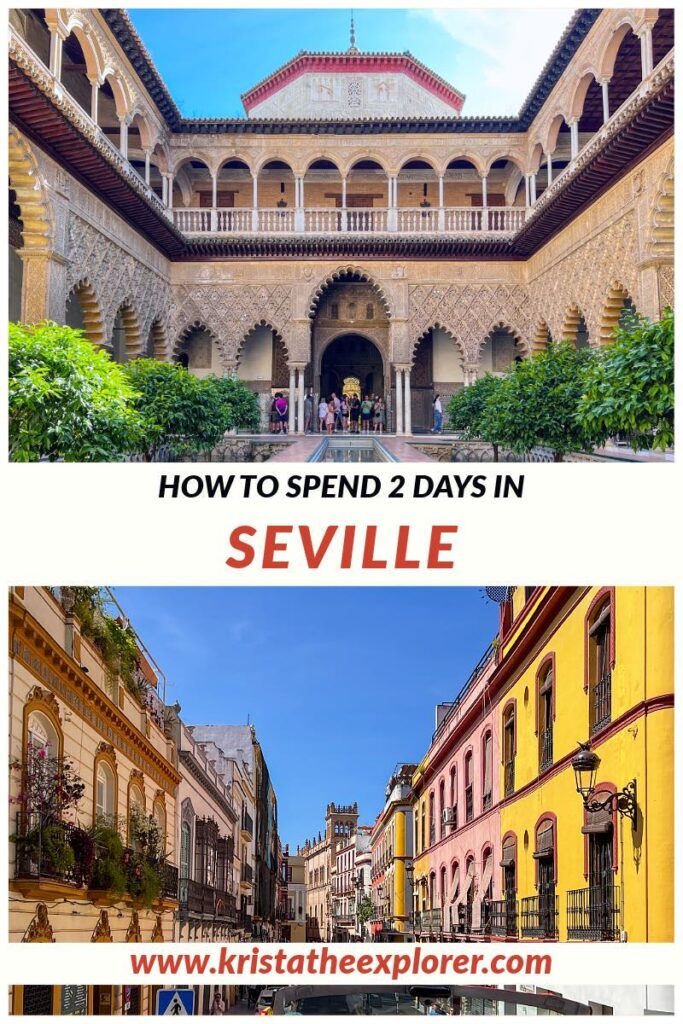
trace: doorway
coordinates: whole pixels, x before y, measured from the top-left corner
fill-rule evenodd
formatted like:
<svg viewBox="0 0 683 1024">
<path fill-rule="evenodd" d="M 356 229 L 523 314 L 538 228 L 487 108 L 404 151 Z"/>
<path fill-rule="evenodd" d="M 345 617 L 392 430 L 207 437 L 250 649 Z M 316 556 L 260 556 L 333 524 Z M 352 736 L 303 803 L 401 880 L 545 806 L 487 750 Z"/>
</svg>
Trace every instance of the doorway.
<svg viewBox="0 0 683 1024">
<path fill-rule="evenodd" d="M 360 389 L 362 397 L 367 394 L 384 396 L 384 374 L 382 354 L 370 340 L 359 334 L 347 333 L 337 338 L 328 345 L 323 354 L 321 362 L 320 387 L 320 395 L 329 398 L 333 392 L 339 396 L 345 391 Z"/>
</svg>

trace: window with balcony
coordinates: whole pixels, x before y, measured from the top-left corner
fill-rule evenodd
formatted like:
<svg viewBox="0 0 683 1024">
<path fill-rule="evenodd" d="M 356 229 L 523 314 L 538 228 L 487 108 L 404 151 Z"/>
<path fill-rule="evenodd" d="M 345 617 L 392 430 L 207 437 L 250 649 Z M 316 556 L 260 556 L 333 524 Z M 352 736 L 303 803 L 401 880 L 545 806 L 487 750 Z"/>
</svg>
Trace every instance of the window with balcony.
<svg viewBox="0 0 683 1024">
<path fill-rule="evenodd" d="M 537 825 L 535 847 L 533 855 L 536 865 L 537 896 L 525 898 L 521 901 L 522 937 L 528 938 L 553 939 L 558 936 L 558 914 L 556 890 L 555 829 L 554 818 L 547 817 L 541 819 Z"/>
<path fill-rule="evenodd" d="M 611 594 L 608 593 L 592 606 L 587 619 L 586 657 L 587 667 L 587 677 L 586 682 L 589 699 L 589 724 L 590 734 L 594 733 L 610 722 L 612 717 L 611 684 L 611 676 L 614 663 L 614 620 Z"/>
<path fill-rule="evenodd" d="M 567 934 L 569 939 L 614 941 L 619 938 L 621 930 L 621 904 L 619 888 L 615 883 L 616 857 L 615 843 L 616 813 L 608 807 L 597 811 L 585 812 L 584 823 L 581 831 L 586 838 L 586 848 L 587 888 L 570 890 L 567 895 Z M 597 790 L 594 796 L 597 803 L 605 802 L 609 795 L 609 789 Z"/>
<path fill-rule="evenodd" d="M 503 756 L 504 778 L 504 795 L 509 796 L 514 792 L 515 784 L 515 764 L 516 742 L 515 711 L 515 704 L 509 704 L 505 709 L 503 715 Z"/>
<path fill-rule="evenodd" d="M 542 772 L 553 764 L 553 730 L 554 708 L 554 663 L 551 661 L 542 667 L 538 679 L 537 714 L 538 718 L 537 723 L 539 772 Z"/>
<path fill-rule="evenodd" d="M 436 842 L 435 819 L 435 804 L 434 793 L 432 792 L 429 796 L 429 845 L 431 846 Z"/>
<path fill-rule="evenodd" d="M 423 852 L 426 848 L 426 807 L 424 799 L 422 802 L 420 815 L 421 821 L 420 848 Z"/>
<path fill-rule="evenodd" d="M 473 759 L 472 752 L 469 750 L 465 757 L 465 818 L 466 822 L 472 821 L 474 816 L 473 787 Z"/>
<path fill-rule="evenodd" d="M 484 737 L 482 748 L 482 777 L 483 781 L 482 792 L 482 807 L 483 811 L 489 810 L 492 805 L 492 736 L 491 732 L 487 732 Z"/>
<path fill-rule="evenodd" d="M 445 781 L 442 779 L 439 784 L 439 820 L 440 838 L 444 838 L 446 831 L 446 825 L 444 817 L 445 805 Z"/>
<path fill-rule="evenodd" d="M 493 902 L 492 906 L 491 929 L 491 934 L 513 937 L 517 937 L 518 919 L 516 884 L 516 848 L 517 844 L 515 835 L 508 835 L 503 839 L 501 864 L 503 875 L 503 900 Z"/>
</svg>

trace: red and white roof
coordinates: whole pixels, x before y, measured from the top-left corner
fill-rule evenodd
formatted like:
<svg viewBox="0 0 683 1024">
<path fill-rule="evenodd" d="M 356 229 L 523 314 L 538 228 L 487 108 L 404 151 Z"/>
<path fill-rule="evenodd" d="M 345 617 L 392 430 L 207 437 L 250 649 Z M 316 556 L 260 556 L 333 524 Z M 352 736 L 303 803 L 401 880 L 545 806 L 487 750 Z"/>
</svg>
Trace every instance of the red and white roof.
<svg viewBox="0 0 683 1024">
<path fill-rule="evenodd" d="M 316 53 L 303 51 L 244 94 L 242 101 L 248 116 L 262 118 L 297 117 L 348 119 L 383 117 L 452 117 L 461 114 L 465 96 L 408 53 L 363 53 L 353 47 L 347 52 Z"/>
</svg>

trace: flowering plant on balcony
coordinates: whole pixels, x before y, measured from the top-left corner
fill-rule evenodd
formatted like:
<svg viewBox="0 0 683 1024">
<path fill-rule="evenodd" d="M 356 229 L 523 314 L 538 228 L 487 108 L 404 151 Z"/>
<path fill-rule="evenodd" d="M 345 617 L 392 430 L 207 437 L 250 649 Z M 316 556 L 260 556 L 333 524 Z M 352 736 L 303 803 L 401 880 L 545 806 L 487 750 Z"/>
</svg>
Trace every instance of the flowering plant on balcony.
<svg viewBox="0 0 683 1024">
<path fill-rule="evenodd" d="M 70 812 L 75 813 L 83 796 L 85 786 L 71 761 L 51 755 L 48 747 L 28 742 L 25 761 L 13 760 L 10 769 L 20 775 L 20 787 L 18 795 L 10 800 L 19 808 L 16 833 L 10 838 L 17 844 L 19 874 L 46 875 L 79 883 L 88 877 L 92 868 L 93 850 L 87 833 L 66 819 Z"/>
<path fill-rule="evenodd" d="M 124 848 L 120 832 L 120 821 L 112 816 L 99 815 L 89 831 L 94 846 L 94 862 L 91 883 L 92 889 L 105 891 L 117 895 L 125 893 L 127 889 L 127 876 L 124 867 Z"/>
<path fill-rule="evenodd" d="M 163 833 L 154 817 L 133 811 L 130 818 L 129 831 L 130 848 L 124 850 L 123 861 L 127 877 L 127 889 L 131 896 L 140 901 L 147 907 L 151 907 L 159 896 L 161 888 L 161 875 L 166 862 L 165 845 Z"/>
</svg>

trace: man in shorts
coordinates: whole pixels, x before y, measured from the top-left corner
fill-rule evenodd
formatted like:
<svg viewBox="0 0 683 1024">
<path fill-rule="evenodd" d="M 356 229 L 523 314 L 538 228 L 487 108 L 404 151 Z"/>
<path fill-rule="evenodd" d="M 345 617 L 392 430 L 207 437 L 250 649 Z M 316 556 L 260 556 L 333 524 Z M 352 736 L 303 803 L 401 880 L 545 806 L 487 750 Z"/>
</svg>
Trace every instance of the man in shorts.
<svg viewBox="0 0 683 1024">
<path fill-rule="evenodd" d="M 363 433 L 369 433 L 370 423 L 373 413 L 373 408 L 374 404 L 369 395 L 366 395 L 361 405 L 361 424 Z"/>
</svg>

